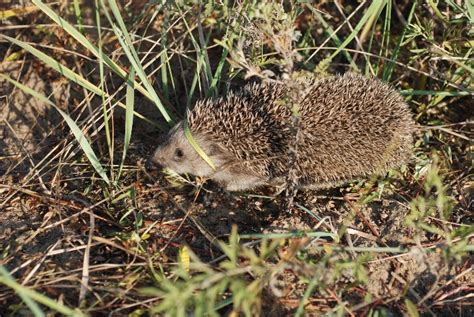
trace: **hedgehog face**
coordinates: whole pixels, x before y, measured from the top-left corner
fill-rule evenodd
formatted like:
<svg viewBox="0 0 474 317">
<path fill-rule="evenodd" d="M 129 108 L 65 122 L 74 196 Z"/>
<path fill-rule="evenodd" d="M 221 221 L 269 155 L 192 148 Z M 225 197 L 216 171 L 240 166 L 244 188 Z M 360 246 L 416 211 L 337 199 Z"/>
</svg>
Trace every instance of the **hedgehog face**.
<svg viewBox="0 0 474 317">
<path fill-rule="evenodd" d="M 181 124 L 177 124 L 169 133 L 166 141 L 156 149 L 150 160 L 154 164 L 167 168 L 169 168 L 179 174 L 188 173 L 197 176 L 210 176 L 213 172 L 212 168 L 206 163 L 190 144 L 183 132 Z M 193 134 L 194 138 L 218 168 L 222 161 L 219 157 L 219 154 L 216 146 L 205 138 L 199 135 Z"/>
</svg>

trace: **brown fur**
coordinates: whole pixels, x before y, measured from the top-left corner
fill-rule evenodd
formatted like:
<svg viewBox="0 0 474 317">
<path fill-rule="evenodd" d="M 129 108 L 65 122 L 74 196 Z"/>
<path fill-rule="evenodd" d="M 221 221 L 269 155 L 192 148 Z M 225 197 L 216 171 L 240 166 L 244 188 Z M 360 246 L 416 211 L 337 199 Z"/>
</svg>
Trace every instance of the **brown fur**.
<svg viewBox="0 0 474 317">
<path fill-rule="evenodd" d="M 299 179 L 298 185 L 302 187 L 325 187 L 374 174 L 380 174 L 399 166 L 410 158 L 415 125 L 405 101 L 397 92 L 377 79 L 370 79 L 359 75 L 347 74 L 313 81 L 302 86 L 303 92 L 299 101 L 300 135 L 296 162 L 293 166 Z M 288 154 L 292 138 L 290 125 L 292 113 L 285 101 L 288 92 L 283 84 L 247 84 L 242 90 L 230 93 L 224 97 L 199 101 L 187 116 L 189 127 L 196 141 L 218 167 L 214 172 L 191 146 L 184 135 L 180 124 L 172 129 L 166 142 L 157 148 L 151 160 L 179 172 L 212 178 L 229 190 L 244 190 L 263 185 L 282 185 L 289 169 Z M 179 157 L 178 148 L 183 155 Z"/>
</svg>

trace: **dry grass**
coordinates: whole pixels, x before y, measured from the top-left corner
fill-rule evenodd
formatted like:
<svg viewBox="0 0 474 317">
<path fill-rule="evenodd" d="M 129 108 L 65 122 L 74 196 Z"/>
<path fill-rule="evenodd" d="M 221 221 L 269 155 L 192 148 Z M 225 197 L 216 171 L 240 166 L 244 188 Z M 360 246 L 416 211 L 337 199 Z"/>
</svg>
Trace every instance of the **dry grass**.
<svg viewBox="0 0 474 317">
<path fill-rule="evenodd" d="M 393 316 L 444 315 L 471 316 L 474 312 L 472 259 L 474 231 L 472 223 L 473 171 L 472 141 L 473 93 L 474 8 L 466 2 L 452 0 L 437 4 L 433 1 L 374 1 L 370 4 L 348 1 L 314 4 L 257 2 L 186 4 L 179 2 L 134 1 L 115 5 L 115 1 L 68 1 L 46 4 L 36 0 L 30 5 L 13 4 L 0 11 L 0 57 L 0 294 L 0 315 L 42 315 L 55 312 L 67 315 L 132 315 L 203 316 L 308 315 Z M 382 78 L 403 92 L 420 126 L 413 162 L 398 172 L 327 191 L 297 193 L 288 210 L 282 196 L 273 197 L 271 189 L 229 195 L 213 184 L 174 175 L 149 175 L 142 166 L 171 120 L 179 118 L 197 98 L 222 94 L 251 78 L 281 79 L 310 73 L 319 76 L 351 70 Z"/>
</svg>

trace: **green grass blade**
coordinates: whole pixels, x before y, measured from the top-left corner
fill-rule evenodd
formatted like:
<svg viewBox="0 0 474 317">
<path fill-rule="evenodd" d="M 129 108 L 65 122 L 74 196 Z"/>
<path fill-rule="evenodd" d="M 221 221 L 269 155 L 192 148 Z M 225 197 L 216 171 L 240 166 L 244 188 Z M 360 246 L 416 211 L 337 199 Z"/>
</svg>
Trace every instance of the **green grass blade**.
<svg viewBox="0 0 474 317">
<path fill-rule="evenodd" d="M 387 0 L 374 0 L 370 5 L 365 14 L 363 15 L 354 29 L 346 38 L 341 44 L 333 53 L 329 58 L 330 61 L 343 50 L 354 38 L 364 26 L 369 19 L 370 18 L 378 13 L 386 3 Z"/>
<path fill-rule="evenodd" d="M 186 108 L 189 109 L 193 96 L 195 90 L 197 86 L 199 80 L 199 76 L 201 67 L 200 68 L 201 63 L 197 62 L 196 67 L 196 72 L 195 72 L 190 86 L 189 91 L 187 98 L 186 104 Z"/>
<path fill-rule="evenodd" d="M 126 100 L 126 106 L 125 125 L 125 129 L 124 142 L 122 158 L 117 179 L 118 180 L 121 174 L 130 142 L 132 133 L 133 123 L 134 98 L 134 89 L 133 80 L 135 73 L 133 69 L 130 71 L 131 85 L 127 85 Z"/>
<path fill-rule="evenodd" d="M 464 2 L 466 6 L 468 15 L 471 25 L 474 25 L 474 1 L 470 0 L 469 0 L 464 1 Z M 471 31 L 472 33 L 472 28 Z"/>
<path fill-rule="evenodd" d="M 313 15 L 320 21 L 323 26 L 325 31 L 331 38 L 337 47 L 341 46 L 341 41 L 330 24 L 328 24 L 324 18 L 312 5 L 308 4 L 307 3 L 306 7 L 311 10 Z M 350 63 L 353 70 L 357 70 L 359 69 L 357 65 L 353 60 L 350 54 L 345 50 L 343 50 L 343 53 L 348 62 Z"/>
<path fill-rule="evenodd" d="M 3 284 L 12 289 L 27 303 L 33 304 L 32 306 L 28 305 L 32 311 L 35 316 L 45 316 L 45 315 L 34 301 L 38 302 L 64 315 L 68 316 L 81 317 L 86 316 L 85 314 L 77 310 L 74 310 L 42 294 L 35 291 L 16 282 L 10 275 L 6 269 L 2 266 L 0 266 L 0 284 Z"/>
<path fill-rule="evenodd" d="M 442 91 L 424 90 L 420 90 L 408 89 L 406 90 L 402 90 L 399 92 L 403 95 L 410 96 L 419 95 L 440 96 L 449 96 L 449 97 L 474 95 L 474 92 L 468 91 Z"/>
<path fill-rule="evenodd" d="M 105 64 L 113 71 L 125 80 L 127 79 L 127 72 L 124 70 L 117 64 L 113 61 L 97 47 L 93 44 L 82 34 L 69 23 L 52 10 L 40 0 L 32 0 L 32 2 L 54 21 L 54 22 L 60 26 L 75 39 L 98 58 L 102 58 Z M 168 123 L 172 123 L 171 118 L 157 97 L 150 96 L 149 90 L 136 83 L 135 84 L 136 89 L 142 93 L 146 97 L 155 103 L 163 116 Z"/>
<path fill-rule="evenodd" d="M 2 266 L 0 266 L 0 284 L 4 284 L 13 289 L 28 307 L 35 317 L 42 317 L 46 316 L 36 302 L 32 300 L 30 296 L 24 292 L 23 287 L 14 280 L 6 269 Z"/>
<path fill-rule="evenodd" d="M 224 65 L 225 65 L 226 59 L 229 53 L 228 49 L 224 47 L 222 53 L 220 60 L 216 69 L 209 88 L 209 92 L 211 96 L 217 96 L 218 92 L 218 88 L 217 86 L 220 81 L 222 77 L 222 73 Z"/>
<path fill-rule="evenodd" d="M 2 34 L 0 36 L 21 47 L 39 59 L 52 68 L 60 73 L 67 78 L 75 83 L 80 85 L 90 91 L 96 94 L 105 98 L 109 97 L 104 91 L 88 81 L 84 78 L 67 67 L 61 64 L 44 53 L 40 51 L 28 44 L 18 40 Z M 154 123 L 139 113 L 134 111 L 134 115 L 152 125 L 157 126 Z M 119 102 L 118 105 L 126 110 L 126 106 L 122 103 Z"/>
<path fill-rule="evenodd" d="M 108 2 L 111 10 L 116 20 L 125 40 L 125 42 L 130 50 L 134 59 L 137 61 L 139 61 L 138 55 L 134 49 L 130 35 L 123 20 L 116 2 L 115 0 L 109 0 Z"/>
<path fill-rule="evenodd" d="M 166 98 L 169 99 L 170 93 L 169 89 L 170 89 L 168 81 L 168 68 L 166 67 L 162 67 L 161 70 L 162 85 L 162 89 Z M 169 60 L 165 45 L 167 44 L 163 44 L 162 48 L 163 52 L 160 56 L 160 60 L 162 65 L 169 65 L 168 60 Z"/>
<path fill-rule="evenodd" d="M 379 52 L 379 56 L 387 57 L 389 56 L 390 38 L 391 34 L 392 16 L 392 2 L 388 1 L 385 7 L 385 15 L 383 25 L 382 37 Z M 380 60 L 376 67 L 376 75 L 383 71 L 383 64 L 381 65 Z M 375 29 L 371 34 L 371 40 L 375 35 Z M 376 26 L 376 23 L 373 24 Z M 379 68 L 382 67 L 382 69 Z M 384 80 L 384 78 L 381 79 Z"/>
<path fill-rule="evenodd" d="M 383 5 L 370 15 L 361 32 L 360 32 L 362 37 L 369 36 L 369 44 L 368 51 L 372 51 L 375 38 L 377 25 L 377 21 L 380 17 L 383 9 Z M 384 57 L 383 52 L 386 45 L 386 41 L 388 33 L 387 28 L 387 11 L 391 10 L 387 7 L 385 11 L 385 21 L 382 27 L 382 37 L 380 42 L 376 40 L 378 42 L 377 46 L 379 49 L 379 53 L 375 55 L 380 57 Z M 365 75 L 375 75 L 379 74 L 380 61 L 378 58 L 376 65 L 372 65 L 368 62 L 366 66 Z"/>
<path fill-rule="evenodd" d="M 169 86 L 168 79 L 168 67 L 170 66 L 168 62 L 168 43 L 166 31 L 169 27 L 169 14 L 168 6 L 164 7 L 167 8 L 164 13 L 163 26 L 161 31 L 160 44 L 162 52 L 161 51 L 160 57 L 161 65 L 167 65 L 161 68 L 161 79 L 162 89 L 164 92 L 165 97 L 169 100 L 170 96 Z M 172 75 L 171 71 L 170 73 L 171 77 Z"/>
<path fill-rule="evenodd" d="M 440 11 L 437 6 L 438 6 L 438 2 L 435 3 L 434 0 L 429 0 L 427 1 L 433 11 L 438 18 L 442 21 L 447 24 L 449 23 Z M 472 0 L 467 0 L 467 2 L 471 1 Z"/>
<path fill-rule="evenodd" d="M 409 13 L 409 15 L 407 19 L 406 24 L 399 38 L 396 46 L 394 50 L 393 51 L 391 59 L 385 64 L 382 75 L 382 80 L 386 82 L 389 82 L 392 75 L 395 64 L 400 52 L 401 46 L 405 39 L 406 34 L 412 19 L 414 15 L 415 10 L 418 4 L 418 1 L 414 1 L 414 2 Z"/>
<path fill-rule="evenodd" d="M 105 79 L 104 64 L 102 49 L 102 34 L 101 21 L 99 0 L 95 0 L 95 11 L 97 28 L 98 40 L 98 46 L 99 52 L 98 56 L 99 68 L 99 76 L 100 80 L 99 89 L 104 92 Z M 103 117 L 107 147 L 109 152 L 110 166 L 110 171 L 111 179 L 114 180 L 114 170 L 113 147 L 112 136 L 107 108 L 108 103 L 106 99 L 105 94 L 102 94 L 102 107 Z"/>
<path fill-rule="evenodd" d="M 81 130 L 70 116 L 58 107 L 51 101 L 45 96 L 1 73 L 0 76 L 30 95 L 51 106 L 57 110 L 61 115 L 71 130 L 71 131 L 88 159 L 93 167 L 104 181 L 108 184 L 110 183 L 105 171 L 92 148 L 87 139 Z"/>
<path fill-rule="evenodd" d="M 79 0 L 74 0 L 73 3 L 74 13 L 76 17 L 77 24 L 81 33 L 84 33 L 83 20 L 81 13 L 81 10 Z"/>
<path fill-rule="evenodd" d="M 206 48 L 206 41 L 203 34 L 202 29 L 200 31 L 199 28 L 201 23 L 202 22 L 198 21 L 198 33 L 201 44 L 198 42 L 193 34 L 193 28 L 190 27 L 186 19 L 183 19 L 183 22 L 189 35 L 190 40 L 192 44 L 196 51 L 196 60 L 197 58 L 196 66 L 197 78 L 195 78 L 196 82 L 192 87 L 190 91 L 189 98 L 190 99 L 193 93 L 197 83 L 198 79 L 202 76 L 202 82 L 204 85 L 204 90 L 207 95 L 209 87 L 213 77 L 210 65 L 209 59 Z M 201 71 L 204 71 L 204 74 L 201 74 Z M 200 14 L 198 18 L 200 20 Z"/>
<path fill-rule="evenodd" d="M 186 119 L 184 120 L 183 121 L 183 129 L 184 133 L 190 144 L 194 149 L 206 162 L 213 170 L 216 170 L 216 167 L 210 158 L 202 149 L 195 140 L 192 135 L 190 130 Z"/>
<path fill-rule="evenodd" d="M 153 87 L 149 81 L 145 72 L 141 64 L 136 51 L 132 43 L 131 38 L 122 19 L 115 0 L 109 0 L 109 4 L 113 14 L 119 26 L 118 28 L 111 20 L 109 15 L 107 15 L 112 25 L 113 30 L 117 37 L 121 46 L 127 57 L 129 61 L 134 69 L 152 100 L 158 108 L 164 117 L 166 121 L 171 123 L 172 121 L 171 117 L 168 114 L 156 92 Z M 127 83 L 130 85 L 130 82 Z"/>
<path fill-rule="evenodd" d="M 196 47 L 200 49 L 200 58 L 205 67 L 204 66 L 205 74 L 204 81 L 206 86 L 205 87 L 207 96 L 212 95 L 213 91 L 210 91 L 210 83 L 212 82 L 213 76 L 210 63 L 209 56 L 207 50 L 207 46 L 209 39 L 210 33 L 205 40 L 202 22 L 201 16 L 202 12 L 201 13 L 199 9 L 199 13 L 197 19 L 197 24 L 199 43 L 198 47 Z"/>
<path fill-rule="evenodd" d="M 228 23 L 223 39 L 228 39 L 228 44 L 226 45 L 218 40 L 214 39 L 214 42 L 222 47 L 222 53 L 220 59 L 213 76 L 212 75 L 212 80 L 209 89 L 209 94 L 212 96 L 217 96 L 218 92 L 218 85 L 222 78 L 222 74 L 227 58 L 230 53 L 229 48 L 233 46 L 233 43 L 236 37 L 232 35 L 230 31 L 234 26 L 235 28 L 236 20 L 232 19 Z"/>
<path fill-rule="evenodd" d="M 1 34 L 0 36 L 6 39 L 12 43 L 19 46 L 33 55 L 52 68 L 60 73 L 64 76 L 72 81 L 77 84 L 96 94 L 101 96 L 104 92 L 94 85 L 78 74 L 74 72 L 67 67 L 61 64 L 46 54 L 26 43 L 11 37 Z"/>
<path fill-rule="evenodd" d="M 242 239 L 281 239 L 298 238 L 302 237 L 319 238 L 330 238 L 336 241 L 337 237 L 335 234 L 328 232 L 312 231 L 308 232 L 302 231 L 294 231 L 296 232 L 282 233 L 261 233 L 241 234 L 238 236 Z"/>
<path fill-rule="evenodd" d="M 98 47 L 93 44 L 82 34 L 69 23 L 52 10 L 40 0 L 32 0 L 32 3 L 36 5 L 39 8 L 64 30 L 80 43 L 82 45 L 97 57 L 101 57 L 103 58 L 105 62 L 111 69 L 122 77 L 122 78 L 126 78 L 126 72 L 114 62 L 106 55 L 104 54 L 101 56 Z"/>
</svg>

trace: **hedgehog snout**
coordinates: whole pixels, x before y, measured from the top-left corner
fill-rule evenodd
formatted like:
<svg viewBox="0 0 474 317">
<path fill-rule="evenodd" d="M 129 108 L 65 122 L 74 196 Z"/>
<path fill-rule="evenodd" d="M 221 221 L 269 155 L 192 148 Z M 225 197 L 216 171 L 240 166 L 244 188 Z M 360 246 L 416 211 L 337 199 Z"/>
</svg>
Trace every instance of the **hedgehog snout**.
<svg viewBox="0 0 474 317">
<path fill-rule="evenodd" d="M 153 156 L 149 158 L 148 158 L 145 164 L 145 169 L 150 172 L 151 171 L 153 171 L 157 169 L 157 165 L 158 165 L 155 161 Z"/>
<path fill-rule="evenodd" d="M 159 155 L 158 154 L 158 150 L 155 150 L 153 154 L 149 157 L 145 164 L 145 167 L 147 171 L 152 171 L 156 170 L 160 167 L 165 167 L 163 163 L 161 163 L 165 160 Z"/>
</svg>

